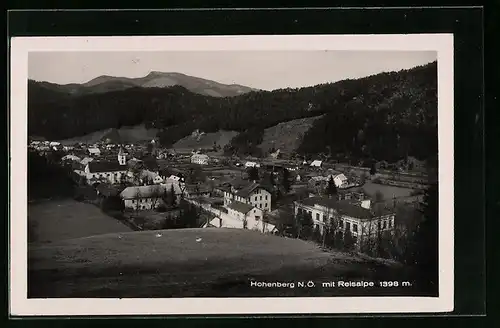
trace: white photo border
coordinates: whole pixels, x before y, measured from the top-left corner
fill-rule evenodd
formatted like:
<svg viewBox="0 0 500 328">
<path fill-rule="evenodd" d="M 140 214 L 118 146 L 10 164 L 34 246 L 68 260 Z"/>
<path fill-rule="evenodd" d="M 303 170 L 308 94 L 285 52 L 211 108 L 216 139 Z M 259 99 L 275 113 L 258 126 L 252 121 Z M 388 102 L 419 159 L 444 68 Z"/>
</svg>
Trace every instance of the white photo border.
<svg viewBox="0 0 500 328">
<path fill-rule="evenodd" d="M 453 34 L 395 34 L 391 35 L 256 35 L 234 36 L 123 36 L 101 37 L 15 37 L 10 39 L 11 52 L 10 61 L 10 221 L 10 268 L 9 272 L 10 312 L 11 316 L 52 316 L 103 315 L 107 316 L 128 315 L 220 315 L 311 314 L 398 313 L 437 313 L 454 311 L 454 188 L 454 115 Z M 310 297 L 276 298 L 200 298 L 114 299 L 86 298 L 76 299 L 27 299 L 27 102 L 28 54 L 35 51 L 109 52 L 126 51 L 274 51 L 288 51 L 348 50 L 353 51 L 436 51 L 438 71 L 439 218 L 439 297 Z"/>
</svg>

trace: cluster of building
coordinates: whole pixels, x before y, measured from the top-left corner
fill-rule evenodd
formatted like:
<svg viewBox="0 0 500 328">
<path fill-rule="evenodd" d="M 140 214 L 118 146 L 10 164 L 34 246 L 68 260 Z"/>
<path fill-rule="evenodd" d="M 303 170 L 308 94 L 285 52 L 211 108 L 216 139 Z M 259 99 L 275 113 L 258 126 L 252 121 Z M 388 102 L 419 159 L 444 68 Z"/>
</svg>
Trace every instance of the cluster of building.
<svg viewBox="0 0 500 328">
<path fill-rule="evenodd" d="M 154 155 L 140 160 L 133 155 L 134 147 L 130 145 L 95 145 L 88 147 L 63 146 L 56 142 L 34 142 L 29 146 L 41 152 L 53 149 L 66 151 L 63 161 L 71 165 L 74 173 L 88 184 L 94 186 L 100 196 L 119 196 L 123 201 L 126 208 L 137 210 L 152 210 L 164 204 L 165 196 L 173 191 L 177 200 L 182 198 L 209 211 L 214 217 L 205 226 L 253 229 L 270 233 L 276 232 L 276 225 L 266 218 L 272 217 L 277 209 L 273 201 L 274 187 L 258 181 L 238 180 L 218 183 L 209 188 L 207 184 L 187 185 L 181 173 L 173 174 L 159 168 Z M 322 175 L 315 173 L 309 179 L 310 184 L 326 184 L 332 180 L 340 191 L 335 198 L 322 197 L 314 192 L 302 199 L 293 201 L 293 215 L 310 215 L 314 225 L 321 233 L 335 225 L 338 231 L 350 231 L 358 246 L 363 238 L 370 238 L 381 232 L 393 231 L 395 214 L 386 208 L 377 208 L 363 193 L 349 192 L 348 189 L 354 185 L 344 173 Z M 208 155 L 195 152 L 186 158 L 193 164 L 206 165 L 212 162 Z M 245 168 L 260 168 L 261 164 L 256 161 L 248 161 L 239 165 Z M 276 171 L 276 164 L 262 164 L 267 171 Z M 220 200 L 220 206 L 212 206 L 211 202 L 214 198 Z M 310 166 L 321 167 L 321 161 L 313 161 Z M 278 170 L 289 169 L 285 166 L 278 166 Z"/>
</svg>

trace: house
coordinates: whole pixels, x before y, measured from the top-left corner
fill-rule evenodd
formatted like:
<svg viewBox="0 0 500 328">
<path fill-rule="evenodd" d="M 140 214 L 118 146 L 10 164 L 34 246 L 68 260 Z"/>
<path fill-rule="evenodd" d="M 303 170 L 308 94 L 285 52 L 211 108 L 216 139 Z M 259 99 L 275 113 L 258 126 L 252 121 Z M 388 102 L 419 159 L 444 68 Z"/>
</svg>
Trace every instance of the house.
<svg viewBox="0 0 500 328">
<path fill-rule="evenodd" d="M 349 185 L 348 178 L 342 173 L 339 174 L 334 176 L 333 179 L 334 182 L 337 188 L 344 188 L 348 186 Z"/>
<path fill-rule="evenodd" d="M 78 157 L 74 155 L 68 154 L 70 155 L 66 155 L 60 160 L 67 162 L 81 162 L 81 159 Z"/>
<path fill-rule="evenodd" d="M 212 193 L 209 187 L 205 185 L 186 185 L 185 188 L 185 192 L 187 197 L 210 197 Z"/>
<path fill-rule="evenodd" d="M 245 163 L 245 168 L 255 167 L 256 168 L 260 168 L 260 164 L 255 162 L 253 162 L 249 161 Z"/>
<path fill-rule="evenodd" d="M 361 244 L 360 241 L 365 238 L 372 238 L 376 237 L 378 232 L 390 232 L 394 231 L 394 222 L 395 214 L 389 210 L 384 208 L 374 211 L 370 208 L 370 201 L 366 200 L 359 202 L 353 202 L 349 200 L 339 200 L 331 198 L 317 197 L 311 197 L 303 200 L 294 202 L 295 206 L 295 215 L 302 214 L 306 214 L 311 216 L 315 227 L 318 227 L 321 233 L 323 233 L 325 226 L 330 224 L 334 219 L 338 220 L 338 225 L 342 232 L 349 230 L 355 240 L 355 244 L 359 248 Z"/>
<path fill-rule="evenodd" d="M 237 201 L 235 201 L 227 206 L 228 211 L 228 215 L 241 220 L 247 220 L 249 219 L 253 221 L 257 221 L 262 220 L 263 216 L 263 211 L 255 206 Z"/>
<path fill-rule="evenodd" d="M 85 166 L 90 162 L 94 160 L 93 158 L 89 157 L 85 157 L 80 163 L 84 166 Z"/>
<path fill-rule="evenodd" d="M 276 227 L 270 223 L 264 222 L 263 217 L 264 214 L 262 210 L 257 208 L 254 206 L 236 201 L 235 201 L 227 207 L 227 213 L 224 213 L 210 221 L 208 226 L 224 228 L 233 228 L 254 230 L 265 233 L 273 233 L 276 231 Z"/>
<path fill-rule="evenodd" d="M 95 148 L 88 148 L 87 150 L 90 156 L 100 156 L 101 154 L 101 152 L 99 148 L 93 147 Z"/>
<path fill-rule="evenodd" d="M 196 164 L 203 165 L 207 165 L 209 162 L 209 156 L 205 154 L 193 154 L 191 157 L 191 163 Z"/>
<path fill-rule="evenodd" d="M 128 169 L 125 156 L 123 153 L 119 153 L 118 157 L 118 161 L 96 161 L 98 160 L 89 161 L 85 166 L 83 172 L 76 172 L 84 175 L 89 183 L 100 181 L 105 181 L 112 184 L 116 183 L 120 183 L 126 176 Z"/>
<path fill-rule="evenodd" d="M 125 207 L 126 208 L 138 210 L 144 210 L 155 209 L 162 204 L 164 204 L 163 199 L 166 194 L 168 190 L 167 185 L 150 185 L 148 186 L 133 186 L 125 188 L 120 194 L 120 197 L 123 199 Z"/>
<path fill-rule="evenodd" d="M 310 166 L 313 167 L 321 167 L 322 165 L 322 161 L 320 160 L 313 160 L 315 161 L 311 162 Z"/>
<path fill-rule="evenodd" d="M 243 187 L 237 189 L 235 186 L 231 186 L 231 189 L 224 191 L 224 206 L 228 206 L 234 201 L 236 201 L 255 206 L 256 207 L 265 211 L 272 211 L 272 194 L 270 188 L 264 186 L 258 183 L 252 182 Z"/>
<path fill-rule="evenodd" d="M 142 170 L 139 175 L 139 177 L 142 183 L 150 182 L 151 183 L 156 184 L 160 184 L 164 182 L 164 180 L 158 173 L 145 169 L 147 170 Z"/>
</svg>

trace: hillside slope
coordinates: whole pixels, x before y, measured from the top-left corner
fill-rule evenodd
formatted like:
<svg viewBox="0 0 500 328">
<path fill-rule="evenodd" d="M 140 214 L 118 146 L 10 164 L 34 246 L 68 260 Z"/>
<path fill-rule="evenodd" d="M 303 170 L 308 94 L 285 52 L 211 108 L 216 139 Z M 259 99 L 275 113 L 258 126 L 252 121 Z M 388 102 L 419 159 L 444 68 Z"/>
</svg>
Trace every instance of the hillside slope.
<svg viewBox="0 0 500 328">
<path fill-rule="evenodd" d="M 304 134 L 311 128 L 315 120 L 322 118 L 322 116 L 316 116 L 318 117 L 313 117 L 298 119 L 280 123 L 264 130 L 262 143 L 258 146 L 267 153 L 274 149 L 275 150 L 279 149 L 282 154 L 291 154 L 301 145 Z"/>
<path fill-rule="evenodd" d="M 329 281 L 335 278 L 348 279 L 373 279 L 381 275 L 386 279 L 397 273 L 402 280 L 402 268 L 395 264 L 338 253 L 323 252 L 311 243 L 263 234 L 249 230 L 208 228 L 136 232 L 104 235 L 63 241 L 47 245 L 32 247 L 29 251 L 29 279 L 28 288 L 30 297 L 145 297 L 234 296 L 288 295 L 293 296 L 315 293 L 336 295 L 343 294 L 359 294 L 360 290 L 322 289 L 271 289 L 250 287 L 250 279 L 271 279 L 268 281 L 296 281 L 315 278 Z M 401 289 L 384 292 L 402 293 Z M 385 291 L 373 289 L 376 294 Z"/>
<path fill-rule="evenodd" d="M 141 124 L 159 129 L 158 137 L 163 146 L 169 147 L 198 129 L 207 133 L 223 130 L 240 132 L 227 149 L 228 153 L 243 155 L 254 155 L 264 141 L 264 130 L 286 121 L 321 116 L 305 134 L 296 152 L 306 155 L 328 152 L 351 160 L 384 160 L 392 162 L 412 156 L 420 160 L 426 160 L 437 155 L 437 62 L 398 72 L 383 73 L 355 80 L 349 80 L 295 89 L 282 89 L 269 92 L 251 92 L 235 97 L 218 98 L 200 95 L 180 86 L 164 88 L 149 88 L 135 87 L 124 90 L 70 97 L 66 99 L 59 97 L 60 93 L 51 93 L 33 89 L 31 83 L 28 92 L 28 121 L 29 135 L 36 135 L 55 140 L 69 138 L 100 130 Z"/>
<path fill-rule="evenodd" d="M 212 132 L 200 134 L 193 133 L 177 141 L 172 147 L 176 149 L 188 149 L 209 148 L 213 147 L 214 143 L 222 148 L 230 142 L 232 138 L 236 136 L 239 132 L 231 131 L 218 131 L 216 132 Z"/>
</svg>

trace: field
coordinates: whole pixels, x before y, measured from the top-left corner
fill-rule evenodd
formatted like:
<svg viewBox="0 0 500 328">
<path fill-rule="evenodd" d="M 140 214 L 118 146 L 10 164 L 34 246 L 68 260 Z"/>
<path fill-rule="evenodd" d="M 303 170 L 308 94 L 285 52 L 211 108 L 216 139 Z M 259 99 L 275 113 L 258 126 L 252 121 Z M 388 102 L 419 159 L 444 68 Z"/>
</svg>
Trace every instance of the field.
<svg viewBox="0 0 500 328">
<path fill-rule="evenodd" d="M 326 252 L 309 242 L 263 234 L 249 230 L 206 228 L 202 229 L 190 229 L 117 233 L 68 240 L 30 247 L 29 254 L 28 294 L 30 298 L 57 297 L 216 297 L 306 296 L 366 295 L 368 290 L 359 288 L 334 288 L 324 289 L 320 287 L 302 289 L 258 288 L 250 286 L 250 281 L 304 281 L 313 280 L 318 284 L 336 279 L 367 280 L 403 280 L 408 272 L 402 267 L 390 262 L 336 252 Z M 415 292 L 411 287 L 388 289 L 374 287 L 368 293 L 372 295 L 411 295 Z"/>
<path fill-rule="evenodd" d="M 379 184 L 374 183 L 370 181 L 366 181 L 366 183 L 362 186 L 366 193 L 373 196 L 378 190 L 384 195 L 384 199 L 391 199 L 394 197 L 398 198 L 399 197 L 405 197 L 410 196 L 414 189 L 397 187 Z"/>
<path fill-rule="evenodd" d="M 233 137 L 234 137 L 239 133 L 234 131 L 219 131 L 214 133 L 207 133 L 200 136 L 199 137 L 191 135 L 181 139 L 174 144 L 172 148 L 179 150 L 191 150 L 199 148 L 210 148 L 214 146 L 214 142 L 223 149 L 225 145 L 229 143 Z"/>
<path fill-rule="evenodd" d="M 29 243 L 52 243 L 64 240 L 116 232 L 129 232 L 132 230 L 115 219 L 104 214 L 96 207 L 92 205 L 78 202 L 70 199 L 58 201 L 46 201 L 28 205 Z"/>
<path fill-rule="evenodd" d="M 156 137 L 158 130 L 156 129 L 146 129 L 144 125 L 143 124 L 135 126 L 127 127 L 122 127 L 118 129 L 113 129 L 113 128 L 97 131 L 86 135 L 59 141 L 64 145 L 69 145 L 77 143 L 95 143 L 99 141 L 104 140 L 107 138 L 111 139 L 114 142 L 129 143 L 133 143 L 151 140 Z"/>
<path fill-rule="evenodd" d="M 269 128 L 265 129 L 263 137 L 263 142 L 258 146 L 267 152 L 270 148 L 280 149 L 280 152 L 288 154 L 293 153 L 300 144 L 302 140 L 302 136 L 310 129 L 314 121 L 322 117 L 317 115 L 317 117 L 313 117 L 293 120 L 281 123 Z"/>
</svg>

